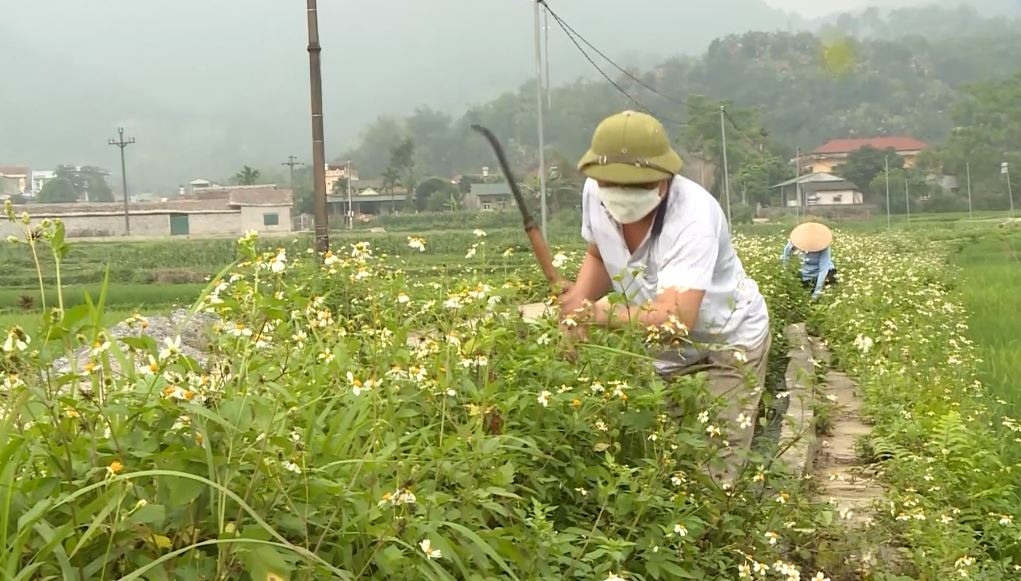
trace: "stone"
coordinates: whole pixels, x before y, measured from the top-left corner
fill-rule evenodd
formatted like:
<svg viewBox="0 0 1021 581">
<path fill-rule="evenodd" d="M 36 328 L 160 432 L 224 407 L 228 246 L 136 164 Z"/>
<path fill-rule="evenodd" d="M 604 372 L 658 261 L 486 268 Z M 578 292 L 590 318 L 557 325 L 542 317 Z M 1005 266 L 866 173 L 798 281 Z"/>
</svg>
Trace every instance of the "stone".
<svg viewBox="0 0 1021 581">
<path fill-rule="evenodd" d="M 193 315 L 187 309 L 175 309 L 167 316 L 161 315 L 146 317 L 148 324 L 144 330 L 138 322 L 133 327 L 122 321 L 106 331 L 111 341 L 117 341 L 122 349 L 127 349 L 121 338 L 148 336 L 154 339 L 158 346 L 162 346 L 165 339 L 173 340 L 180 335 L 180 350 L 183 355 L 193 358 L 203 366 L 208 360 L 208 339 L 206 334 L 219 319 L 214 314 L 200 312 Z M 90 347 L 82 347 L 74 351 L 73 357 L 77 363 L 76 367 L 79 371 L 89 360 Z M 66 356 L 53 361 L 53 370 L 59 374 L 71 373 L 71 359 Z M 111 368 L 115 373 L 120 371 L 118 363 L 111 358 Z"/>
</svg>

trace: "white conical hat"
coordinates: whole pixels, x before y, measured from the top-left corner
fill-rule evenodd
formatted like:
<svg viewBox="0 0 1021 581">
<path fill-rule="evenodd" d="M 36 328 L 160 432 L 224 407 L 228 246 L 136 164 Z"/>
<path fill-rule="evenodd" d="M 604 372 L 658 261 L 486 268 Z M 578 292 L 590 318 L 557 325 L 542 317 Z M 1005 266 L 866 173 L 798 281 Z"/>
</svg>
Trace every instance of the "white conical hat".
<svg viewBox="0 0 1021 581">
<path fill-rule="evenodd" d="M 789 238 L 792 244 L 797 248 L 805 252 L 817 252 L 826 248 L 831 244 L 833 237 L 831 230 L 826 226 L 820 223 L 812 222 L 806 222 L 796 227 L 790 234 Z"/>
</svg>

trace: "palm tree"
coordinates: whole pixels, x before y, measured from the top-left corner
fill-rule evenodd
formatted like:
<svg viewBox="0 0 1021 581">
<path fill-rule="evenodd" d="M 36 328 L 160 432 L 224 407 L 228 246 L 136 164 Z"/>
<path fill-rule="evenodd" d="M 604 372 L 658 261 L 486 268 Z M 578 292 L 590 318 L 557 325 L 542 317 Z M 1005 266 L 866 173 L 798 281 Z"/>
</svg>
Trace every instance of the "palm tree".
<svg viewBox="0 0 1021 581">
<path fill-rule="evenodd" d="M 260 172 L 246 165 L 233 177 L 238 181 L 239 185 L 254 185 L 260 177 Z"/>
</svg>

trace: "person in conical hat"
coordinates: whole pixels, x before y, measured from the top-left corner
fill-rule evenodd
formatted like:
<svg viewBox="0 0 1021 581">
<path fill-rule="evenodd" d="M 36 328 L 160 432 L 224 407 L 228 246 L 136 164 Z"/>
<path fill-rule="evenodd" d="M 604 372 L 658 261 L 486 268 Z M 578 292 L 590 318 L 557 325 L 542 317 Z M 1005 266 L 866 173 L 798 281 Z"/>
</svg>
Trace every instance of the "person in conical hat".
<svg viewBox="0 0 1021 581">
<path fill-rule="evenodd" d="M 591 145 L 577 166 L 586 177 L 582 195 L 582 235 L 589 245 L 575 283 L 559 297 L 564 329 L 584 340 L 586 326 L 653 328 L 684 335 L 684 346 L 656 346 L 654 366 L 664 378 L 693 372 L 697 367 L 708 371 L 712 393 L 729 401 L 719 419 L 731 447 L 723 451 L 728 467 L 722 476 L 726 481 L 736 473 L 741 449 L 749 449 L 763 389 L 771 338 L 767 306 L 756 282 L 747 275 L 733 247 L 729 225 L 718 201 L 698 184 L 680 174 L 683 164 L 660 121 L 645 113 L 625 111 L 603 119 L 593 134 Z M 627 295 L 627 304 L 612 303 L 606 298 L 612 290 Z"/>
<path fill-rule="evenodd" d="M 798 253 L 802 258 L 800 273 L 804 286 L 812 289 L 812 298 L 817 299 L 826 285 L 837 283 L 836 275 L 837 270 L 832 258 L 831 245 L 833 238 L 832 231 L 825 225 L 815 222 L 805 222 L 793 229 L 781 256 L 782 263 L 786 266 L 792 253 Z"/>
</svg>

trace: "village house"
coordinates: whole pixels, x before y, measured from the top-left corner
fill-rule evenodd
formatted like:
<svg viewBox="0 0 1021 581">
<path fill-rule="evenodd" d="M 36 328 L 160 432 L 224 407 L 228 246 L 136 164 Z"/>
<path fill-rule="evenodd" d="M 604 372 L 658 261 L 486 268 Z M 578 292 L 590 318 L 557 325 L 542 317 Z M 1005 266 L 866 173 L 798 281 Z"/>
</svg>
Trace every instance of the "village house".
<svg viewBox="0 0 1021 581">
<path fill-rule="evenodd" d="M 806 154 L 801 155 L 800 166 L 806 171 L 815 173 L 826 172 L 832 172 L 836 167 L 846 163 L 848 155 L 868 146 L 881 151 L 889 149 L 893 149 L 899 156 L 903 158 L 905 167 L 913 167 L 919 153 L 928 147 L 926 143 L 917 139 L 906 136 L 892 136 L 884 137 L 833 139 Z"/>
<path fill-rule="evenodd" d="M 0 199 L 6 199 L 12 196 L 26 194 L 31 191 L 32 183 L 32 172 L 28 167 L 22 166 L 0 166 Z"/>
<path fill-rule="evenodd" d="M 501 181 L 496 183 L 472 183 L 470 192 L 466 195 L 464 204 L 466 208 L 487 211 L 496 211 L 504 209 L 514 204 L 513 194 L 510 187 L 506 181 Z"/>
<path fill-rule="evenodd" d="M 864 204 L 864 198 L 861 190 L 853 183 L 833 174 L 826 172 L 815 172 L 776 184 L 770 189 L 778 189 L 781 201 L 781 205 L 786 207 L 860 205 Z M 798 190 L 801 194 L 801 203 L 799 204 Z"/>
<path fill-rule="evenodd" d="M 327 164 L 325 171 L 325 179 L 326 191 L 328 195 L 336 193 L 346 195 L 346 188 L 341 187 L 339 191 L 335 191 L 338 187 L 338 183 L 349 177 L 347 163 L 343 164 Z M 353 185 L 359 179 L 357 170 L 351 167 L 350 172 L 350 179 Z"/>
<path fill-rule="evenodd" d="M 408 198 L 408 192 L 402 187 L 396 186 L 386 191 L 382 178 L 372 179 L 360 179 L 356 177 L 350 181 L 352 213 L 356 216 L 382 215 L 399 212 L 403 209 Z M 328 189 L 327 201 L 330 214 L 343 216 L 347 214 L 349 201 L 346 189 L 333 193 Z"/>
<path fill-rule="evenodd" d="M 51 170 L 40 170 L 38 171 L 32 171 L 32 180 L 31 195 L 36 196 L 40 193 L 47 183 L 57 178 L 56 172 Z"/>
<path fill-rule="evenodd" d="M 165 237 L 170 236 L 238 236 L 248 231 L 263 233 L 284 233 L 293 232 L 291 214 L 293 203 L 293 190 L 269 185 L 206 188 L 185 198 L 147 202 L 130 203 L 128 209 L 131 236 Z M 122 202 L 109 203 L 76 203 L 15 205 L 15 213 L 28 212 L 35 224 L 44 219 L 62 219 L 68 238 L 124 236 L 125 232 L 125 209 Z M 19 234 L 18 225 L 3 221 L 0 225 L 0 236 Z"/>
</svg>

